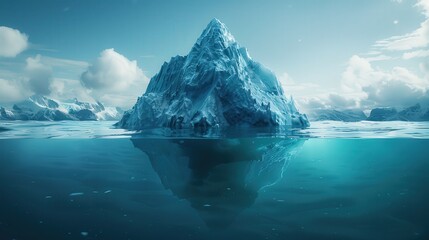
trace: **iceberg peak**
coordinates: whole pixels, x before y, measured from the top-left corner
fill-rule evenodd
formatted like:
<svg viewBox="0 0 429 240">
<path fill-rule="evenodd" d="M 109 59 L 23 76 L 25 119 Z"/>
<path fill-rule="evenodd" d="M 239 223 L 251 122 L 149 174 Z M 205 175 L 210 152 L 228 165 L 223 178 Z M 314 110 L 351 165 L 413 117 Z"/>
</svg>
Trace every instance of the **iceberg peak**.
<svg viewBox="0 0 429 240">
<path fill-rule="evenodd" d="M 218 20 L 219 19 L 213 18 L 204 30 L 198 39 L 195 45 L 200 46 L 206 46 L 220 48 L 226 48 L 232 44 L 236 43 L 235 39 L 228 29 L 225 24 Z"/>
<path fill-rule="evenodd" d="M 299 127 L 307 127 L 309 123 L 306 115 L 298 112 L 292 99 L 286 98 L 279 82 L 273 72 L 251 58 L 245 48 L 241 48 L 225 25 L 217 19 L 213 19 L 207 26 L 187 56 L 178 56 L 163 64 L 159 73 L 152 78 L 144 95 L 139 98 L 133 109 L 125 113 L 121 121 L 117 123 L 119 127 L 136 130 L 160 127 L 206 129 L 210 127 L 218 128 L 231 127 L 271 127 L 276 126 Z"/>
</svg>

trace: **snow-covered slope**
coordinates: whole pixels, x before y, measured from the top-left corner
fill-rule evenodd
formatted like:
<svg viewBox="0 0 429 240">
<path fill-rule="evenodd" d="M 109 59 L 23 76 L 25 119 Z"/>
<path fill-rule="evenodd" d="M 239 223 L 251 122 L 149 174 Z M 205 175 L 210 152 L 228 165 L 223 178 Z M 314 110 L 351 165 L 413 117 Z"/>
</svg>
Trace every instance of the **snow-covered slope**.
<svg viewBox="0 0 429 240">
<path fill-rule="evenodd" d="M 120 118 L 122 114 L 122 110 L 112 107 L 105 107 L 100 102 L 92 103 L 81 102 L 76 99 L 63 102 L 51 99 L 41 95 L 35 95 L 19 103 L 15 104 L 11 110 L 8 110 L 4 108 L 0 108 L 0 120 L 27 120 L 50 121 L 73 120 L 87 121 L 90 120 L 116 120 Z"/>
<path fill-rule="evenodd" d="M 186 128 L 198 128 L 240 126 L 257 126 L 261 127 L 274 126 L 307 127 L 309 123 L 306 116 L 298 112 L 292 99 L 286 98 L 277 78 L 272 72 L 259 63 L 252 60 L 245 48 L 241 48 L 223 23 L 214 18 L 201 35 L 187 56 L 177 56 L 172 58 L 169 63 L 164 63 L 159 73 L 152 78 L 145 94 L 139 98 L 133 109 L 125 113 L 122 119 L 116 126 L 128 129 L 139 129 L 155 127 Z"/>
</svg>

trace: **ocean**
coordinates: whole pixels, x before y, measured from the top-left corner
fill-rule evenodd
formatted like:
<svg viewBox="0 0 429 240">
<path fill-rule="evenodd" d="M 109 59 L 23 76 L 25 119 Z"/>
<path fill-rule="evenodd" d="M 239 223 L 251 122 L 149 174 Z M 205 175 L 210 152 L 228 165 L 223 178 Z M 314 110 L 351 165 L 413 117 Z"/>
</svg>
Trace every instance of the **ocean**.
<svg viewBox="0 0 429 240">
<path fill-rule="evenodd" d="M 5 122 L 0 125 L 8 131 L 0 131 L 0 240 L 75 239 L 137 239 L 331 239 L 429 239 L 429 123 L 374 122 L 348 123 L 324 122 L 313 123 L 311 128 L 289 134 L 276 134 L 220 136 L 201 136 L 142 134 L 111 128 L 112 122 L 65 122 L 51 123 L 29 122 Z"/>
</svg>

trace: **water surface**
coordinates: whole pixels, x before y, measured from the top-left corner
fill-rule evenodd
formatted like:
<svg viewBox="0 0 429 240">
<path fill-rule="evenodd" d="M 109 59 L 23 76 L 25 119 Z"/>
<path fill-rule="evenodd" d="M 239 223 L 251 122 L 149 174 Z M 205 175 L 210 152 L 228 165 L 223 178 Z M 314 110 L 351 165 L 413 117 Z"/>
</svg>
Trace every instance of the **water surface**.
<svg viewBox="0 0 429 240">
<path fill-rule="evenodd" d="M 370 138 L 317 138 L 304 136 L 212 138 L 161 137 L 153 138 L 105 132 L 117 130 L 100 128 L 102 138 L 89 137 L 81 138 L 73 137 L 47 138 L 48 133 L 63 133 L 68 131 L 55 131 L 44 125 L 46 135 L 35 138 L 27 137 L 4 138 L 0 140 L 0 239 L 241 239 L 428 239 L 429 220 L 426 215 L 429 211 L 428 140 L 408 137 Z M 407 128 L 397 132 L 413 132 Z M 8 124 L 7 128 L 20 128 Z M 0 133 L 11 134 L 12 130 Z"/>
</svg>

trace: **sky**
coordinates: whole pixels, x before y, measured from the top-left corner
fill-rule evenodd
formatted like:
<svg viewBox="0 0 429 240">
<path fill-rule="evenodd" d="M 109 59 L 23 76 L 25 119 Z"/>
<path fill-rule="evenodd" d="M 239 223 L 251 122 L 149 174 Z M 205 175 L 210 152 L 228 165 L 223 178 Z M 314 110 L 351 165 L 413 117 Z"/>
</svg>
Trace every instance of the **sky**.
<svg viewBox="0 0 429 240">
<path fill-rule="evenodd" d="M 287 95 L 292 95 L 300 108 L 307 110 L 323 108 L 350 109 L 354 108 L 367 109 L 390 106 L 405 107 L 419 103 L 429 106 L 429 0 L 299 0 L 197 0 L 159 0 L 155 1 L 137 0 L 114 1 L 110 0 L 42 0 L 38 1 L 0 0 L 0 105 L 7 105 L 24 99 L 34 94 L 43 94 L 59 100 L 74 98 L 84 101 L 99 100 L 107 105 L 130 108 L 144 92 L 151 77 L 157 73 L 164 62 L 177 55 L 186 55 L 211 19 L 216 18 L 224 22 L 240 45 L 247 48 L 252 58 L 272 70 L 277 76 Z"/>
</svg>

